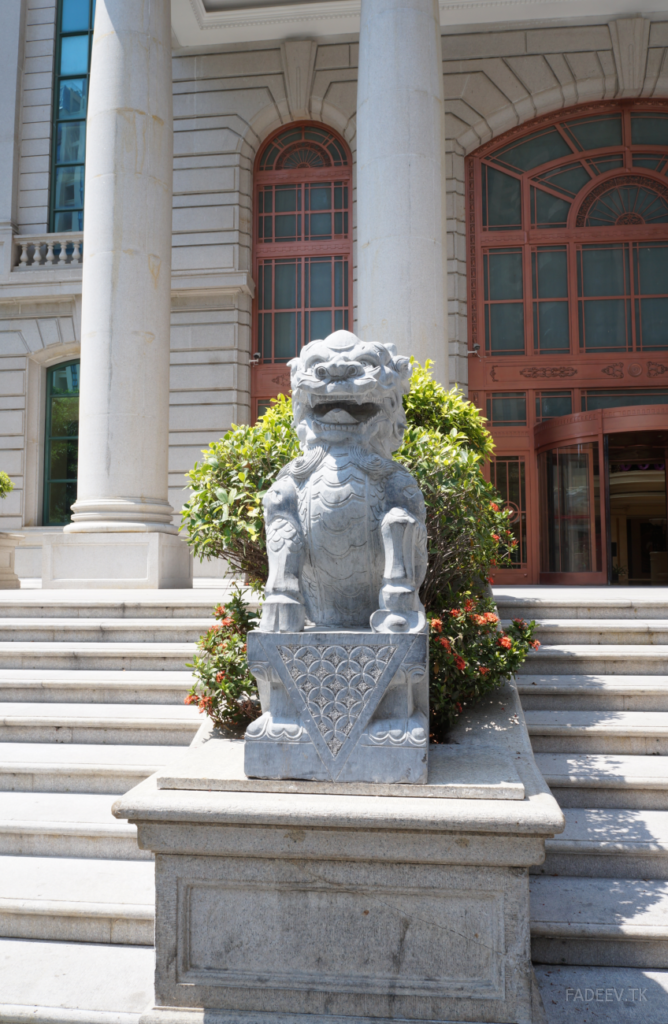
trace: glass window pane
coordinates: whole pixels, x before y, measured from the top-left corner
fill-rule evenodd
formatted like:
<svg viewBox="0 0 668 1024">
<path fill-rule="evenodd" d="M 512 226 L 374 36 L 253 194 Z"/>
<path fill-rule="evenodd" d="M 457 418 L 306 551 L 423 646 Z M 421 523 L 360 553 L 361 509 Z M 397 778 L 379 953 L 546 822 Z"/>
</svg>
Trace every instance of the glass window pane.
<svg viewBox="0 0 668 1024">
<path fill-rule="evenodd" d="M 521 185 L 520 180 L 493 168 L 482 165 L 482 174 L 483 194 L 482 198 L 483 208 L 483 224 L 490 228 L 504 228 L 509 229 L 521 227 Z"/>
<path fill-rule="evenodd" d="M 488 298 L 492 300 L 503 300 L 523 298 L 522 261 L 522 250 L 516 249 L 514 250 L 496 250 L 488 253 Z"/>
<path fill-rule="evenodd" d="M 489 305 L 490 348 L 493 353 L 515 352 L 519 353 L 524 352 L 524 308 L 522 303 L 501 303 Z"/>
<path fill-rule="evenodd" d="M 569 131 L 575 138 L 583 150 L 600 148 L 621 145 L 622 141 L 621 115 L 605 115 L 605 116 L 583 119 L 568 123 L 567 127 Z"/>
<path fill-rule="evenodd" d="M 632 113 L 631 118 L 631 124 L 632 144 L 637 145 L 657 145 L 668 146 L 668 114 Z"/>
<path fill-rule="evenodd" d="M 78 119 L 86 116 L 88 84 L 87 79 L 69 79 L 60 82 L 57 117 L 61 119 Z"/>
<path fill-rule="evenodd" d="M 320 210 L 329 210 L 331 207 L 331 186 L 327 184 L 320 186 L 311 186 L 307 193 L 310 210 L 315 211 Z"/>
<path fill-rule="evenodd" d="M 493 157 L 496 161 L 505 163 L 519 170 L 526 171 L 553 160 L 569 155 L 572 151 L 563 138 L 555 128 L 551 128 L 543 132 L 533 135 L 519 143 L 514 144 L 502 150 Z"/>
<path fill-rule="evenodd" d="M 83 230 L 83 210 L 70 212 L 68 211 L 54 213 L 53 218 L 55 232 L 77 232 Z"/>
<path fill-rule="evenodd" d="M 638 186 L 625 186 L 611 189 L 602 196 L 593 204 L 586 217 L 586 224 L 590 226 L 635 225 L 658 223 L 668 223 L 668 201 L 652 189 Z"/>
<path fill-rule="evenodd" d="M 640 347 L 645 350 L 654 349 L 668 349 L 668 297 L 664 298 L 655 298 L 643 299 L 639 301 L 640 310 L 639 339 Z"/>
<path fill-rule="evenodd" d="M 276 186 L 275 193 L 275 206 L 276 212 L 288 212 L 297 211 L 300 207 L 299 199 L 300 199 L 299 188 L 294 186 Z"/>
<path fill-rule="evenodd" d="M 75 122 L 73 123 L 62 123 L 57 126 L 56 145 L 56 163 L 83 163 L 85 158 L 85 149 L 86 127 L 85 122 Z"/>
<path fill-rule="evenodd" d="M 313 307 L 330 307 L 332 303 L 332 275 L 331 260 L 327 259 L 322 261 L 310 260 L 310 287 L 306 297 L 306 305 Z"/>
<path fill-rule="evenodd" d="M 491 395 L 488 400 L 488 415 L 492 425 L 526 425 L 526 393 L 497 393 Z"/>
<path fill-rule="evenodd" d="M 638 246 L 637 251 L 639 283 L 639 292 L 643 295 L 661 295 L 668 294 L 668 243 L 651 243 Z"/>
<path fill-rule="evenodd" d="M 63 32 L 75 32 L 88 30 L 90 26 L 90 7 L 89 0 L 62 0 L 62 18 L 61 27 Z"/>
<path fill-rule="evenodd" d="M 52 394 L 66 394 L 70 392 L 78 392 L 79 388 L 79 370 L 80 364 L 77 362 L 63 367 L 59 367 L 51 371 L 51 381 L 50 385 Z"/>
<path fill-rule="evenodd" d="M 536 180 L 542 181 L 557 189 L 570 195 L 574 196 L 587 184 L 591 181 L 591 177 L 580 162 L 539 176 Z"/>
<path fill-rule="evenodd" d="M 86 74 L 88 70 L 89 48 L 89 34 L 77 36 L 67 36 L 62 38 L 61 42 L 60 75 L 73 75 Z"/>
<path fill-rule="evenodd" d="M 77 479 L 78 449 L 78 440 L 73 439 L 51 440 L 49 453 L 50 463 L 50 475 L 52 480 L 60 480 Z"/>
<path fill-rule="evenodd" d="M 532 188 L 532 223 L 538 227 L 565 227 L 569 213 L 571 204 L 567 201 L 556 197 L 537 188 Z"/>
<path fill-rule="evenodd" d="M 284 241 L 296 239 L 300 234 L 300 216 L 294 215 L 278 215 L 274 217 L 275 235 L 276 240 L 280 239 Z"/>
<path fill-rule="evenodd" d="M 77 436 L 79 419 L 79 401 L 78 397 L 55 397 L 51 399 L 50 428 L 50 437 L 56 437 Z"/>
<path fill-rule="evenodd" d="M 536 303 L 537 338 L 535 340 L 535 347 L 541 352 L 568 352 L 570 348 L 569 321 L 569 308 L 567 302 L 548 302 Z"/>
<path fill-rule="evenodd" d="M 587 296 L 609 296 L 626 294 L 627 268 L 626 247 L 622 244 L 607 246 L 584 246 L 581 255 L 581 273 L 580 294 Z"/>
<path fill-rule="evenodd" d="M 668 389 L 634 389 L 626 391 L 619 390 L 595 390 L 587 391 L 583 397 L 583 411 L 630 406 L 644 406 L 660 404 L 668 404 Z"/>
<path fill-rule="evenodd" d="M 76 500 L 77 492 L 77 486 L 76 481 L 71 482 L 49 483 L 47 487 L 46 516 L 47 521 L 45 525 L 58 525 L 68 523 L 71 518 L 71 507 Z"/>
<path fill-rule="evenodd" d="M 295 356 L 298 350 L 297 340 L 298 340 L 297 324 L 298 315 L 294 312 L 287 313 L 276 313 L 274 317 L 275 338 L 274 355 L 276 359 L 286 360 Z"/>
<path fill-rule="evenodd" d="M 297 267 L 296 262 L 276 263 L 275 270 L 275 301 L 274 305 L 276 309 L 288 309 L 297 307 Z"/>
<path fill-rule="evenodd" d="M 608 299 L 604 300 L 591 300 L 583 303 L 584 339 L 581 339 L 587 351 L 626 351 L 627 345 L 626 301 L 622 299 Z"/>
<path fill-rule="evenodd" d="M 534 280 L 534 298 L 564 298 L 568 296 L 567 266 L 567 255 L 565 247 L 554 249 L 541 247 L 534 253 L 536 264 L 536 272 Z"/>
<path fill-rule="evenodd" d="M 554 392 L 542 392 L 536 396 L 536 418 L 540 421 L 547 419 L 572 414 L 572 393 L 569 391 L 556 391 Z"/>
<path fill-rule="evenodd" d="M 330 310 L 325 311 L 319 311 L 308 314 L 310 324 L 306 341 L 326 338 L 332 331 L 332 314 Z"/>
<path fill-rule="evenodd" d="M 311 214 L 309 218 L 309 234 L 312 239 L 315 237 L 330 237 L 332 233 L 331 213 L 319 213 L 317 214 Z"/>
<path fill-rule="evenodd" d="M 54 204 L 56 208 L 83 207 L 84 185 L 84 166 L 75 166 L 71 167 L 60 167 L 55 170 Z"/>
</svg>

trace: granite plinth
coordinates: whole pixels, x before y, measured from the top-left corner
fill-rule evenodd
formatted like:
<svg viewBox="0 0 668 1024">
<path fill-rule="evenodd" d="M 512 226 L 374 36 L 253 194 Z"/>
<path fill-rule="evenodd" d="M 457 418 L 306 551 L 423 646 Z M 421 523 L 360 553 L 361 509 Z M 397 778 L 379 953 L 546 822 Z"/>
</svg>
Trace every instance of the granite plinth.
<svg viewBox="0 0 668 1024">
<path fill-rule="evenodd" d="M 244 741 L 221 736 L 212 727 L 206 726 L 198 744 L 191 748 L 183 758 L 157 774 L 156 782 L 159 789 L 247 792 L 310 793 L 315 794 L 385 796 L 390 797 L 415 796 L 422 798 L 524 800 L 525 791 L 509 753 L 500 750 L 482 746 L 473 751 L 447 745 L 431 745 L 429 751 L 429 766 L 427 782 L 419 786 L 383 783 L 318 782 L 286 779 L 274 780 L 247 778 L 244 769 Z"/>
<path fill-rule="evenodd" d="M 257 681 L 263 714 L 246 730 L 244 769 L 246 776 L 262 779 L 298 779 L 324 782 L 420 785 L 427 783 L 428 727 L 428 634 L 390 634 L 365 631 L 312 629 L 297 633 L 270 633 L 257 630 L 248 633 L 248 664 Z"/>
<path fill-rule="evenodd" d="M 113 813 L 137 823 L 139 845 L 156 853 L 156 1000 L 140 1024 L 320 1024 L 345 1019 L 364 1024 L 403 1020 L 544 1024 L 530 961 L 528 869 L 544 860 L 544 839 L 563 829 L 563 817 L 536 768 L 516 690 L 510 684 L 459 721 L 446 757 L 470 763 L 493 753 L 502 765 L 510 760 L 524 788 L 524 799 L 459 799 L 422 797 L 427 786 L 405 786 L 400 796 L 373 795 L 373 790 L 324 793 L 322 783 L 295 782 L 296 792 L 286 780 L 246 780 L 237 791 L 159 788 L 155 775 L 118 800 Z M 234 749 L 239 774 L 240 748 L 213 738 L 193 747 L 179 767 L 163 773 L 162 786 L 170 776 L 186 778 L 186 760 L 202 774 L 202 758 Z"/>
</svg>

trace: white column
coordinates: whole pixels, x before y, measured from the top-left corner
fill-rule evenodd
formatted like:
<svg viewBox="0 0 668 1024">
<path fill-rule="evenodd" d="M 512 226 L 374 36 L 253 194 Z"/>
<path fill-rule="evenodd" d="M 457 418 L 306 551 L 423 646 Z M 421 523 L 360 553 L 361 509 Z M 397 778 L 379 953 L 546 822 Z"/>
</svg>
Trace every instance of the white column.
<svg viewBox="0 0 668 1024">
<path fill-rule="evenodd" d="M 169 343 L 170 320 L 172 180 L 173 153 L 170 0 L 97 0 L 87 124 L 82 317 L 78 491 L 72 519 L 62 538 L 45 549 L 43 585 L 63 587 L 191 586 L 189 552 L 176 535 L 168 493 Z"/>
<path fill-rule="evenodd" d="M 446 299 L 444 122 L 441 43 L 438 0 L 362 0 L 357 113 L 357 186 L 358 334 L 365 339 L 395 343 L 400 353 L 414 355 L 418 360 L 433 359 L 436 379 L 448 383 Z"/>
</svg>

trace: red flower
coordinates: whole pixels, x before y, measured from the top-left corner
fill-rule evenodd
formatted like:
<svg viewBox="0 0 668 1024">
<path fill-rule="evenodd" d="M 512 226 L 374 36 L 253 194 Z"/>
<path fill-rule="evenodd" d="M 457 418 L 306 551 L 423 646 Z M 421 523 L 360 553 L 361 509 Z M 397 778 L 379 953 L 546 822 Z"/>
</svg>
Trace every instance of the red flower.
<svg viewBox="0 0 668 1024">
<path fill-rule="evenodd" d="M 500 540 L 500 536 L 498 534 L 494 533 L 490 536 L 497 542 L 501 541 Z"/>
<path fill-rule="evenodd" d="M 438 643 L 446 649 L 449 653 L 453 653 L 452 652 L 450 641 L 446 638 L 439 638 Z"/>
<path fill-rule="evenodd" d="M 526 626 L 526 621 L 520 618 L 516 618 L 512 620 L 518 627 L 523 628 Z"/>
<path fill-rule="evenodd" d="M 221 626 L 226 627 L 232 626 L 233 624 L 233 619 L 229 617 L 226 617 L 222 619 Z"/>
<path fill-rule="evenodd" d="M 224 681 L 225 677 L 225 673 L 221 671 L 216 674 L 216 681 L 217 683 L 221 683 Z"/>
<path fill-rule="evenodd" d="M 185 698 L 184 702 L 187 706 L 188 705 L 198 702 L 198 696 L 194 694 L 190 694 Z"/>
<path fill-rule="evenodd" d="M 220 617 L 225 616 L 226 612 L 225 606 L 219 604 L 214 610 L 214 615 Z"/>
<path fill-rule="evenodd" d="M 535 650 L 537 650 L 540 646 L 540 642 L 536 640 L 535 640 L 530 643 L 530 646 Z"/>
<path fill-rule="evenodd" d="M 452 609 L 450 612 L 451 617 L 457 617 L 461 614 L 461 610 L 459 609 Z"/>
<path fill-rule="evenodd" d="M 458 670 L 462 670 L 466 667 L 466 663 L 462 657 L 456 654 L 455 659 L 455 666 Z"/>
<path fill-rule="evenodd" d="M 512 649 L 512 641 L 507 635 L 503 635 L 499 638 L 498 643 L 499 645 L 507 649 Z"/>
<path fill-rule="evenodd" d="M 464 606 L 464 611 L 468 612 L 472 611 L 475 606 L 474 602 L 470 599 L 467 599 Z"/>
<path fill-rule="evenodd" d="M 483 666 L 479 666 L 479 670 L 481 675 L 484 676 L 489 673 L 490 669 L 487 667 Z"/>
<path fill-rule="evenodd" d="M 440 633 L 442 630 L 442 619 L 435 618 L 430 621 L 431 628 L 436 632 Z"/>
<path fill-rule="evenodd" d="M 485 612 L 484 617 L 485 621 L 489 623 L 497 623 L 499 620 L 498 616 L 494 613 L 490 612 Z"/>
<path fill-rule="evenodd" d="M 490 506 L 493 512 L 499 512 L 499 507 L 496 503 L 492 502 Z"/>
<path fill-rule="evenodd" d="M 488 583 L 490 584 L 494 584 L 494 580 L 491 576 L 487 578 Z"/>
<path fill-rule="evenodd" d="M 472 616 L 473 621 L 478 625 L 482 625 L 486 624 L 486 619 L 484 615 L 477 614 Z"/>
</svg>

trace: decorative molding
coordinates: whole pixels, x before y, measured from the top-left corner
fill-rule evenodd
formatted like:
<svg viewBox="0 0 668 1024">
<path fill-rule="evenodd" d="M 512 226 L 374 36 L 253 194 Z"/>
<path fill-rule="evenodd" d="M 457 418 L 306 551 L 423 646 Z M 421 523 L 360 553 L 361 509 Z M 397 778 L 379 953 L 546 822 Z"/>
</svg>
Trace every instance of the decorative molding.
<svg viewBox="0 0 668 1024">
<path fill-rule="evenodd" d="M 602 369 L 601 372 L 606 375 L 613 378 L 620 379 L 624 377 L 624 363 L 620 361 L 612 363 Z"/>
<path fill-rule="evenodd" d="M 271 378 L 272 382 L 279 387 L 283 387 L 288 388 L 290 387 L 291 378 L 290 371 L 286 371 L 276 376 Z"/>
<path fill-rule="evenodd" d="M 643 368 L 641 364 L 637 363 L 631 363 L 627 368 L 628 376 L 635 377 L 639 377 L 643 372 Z"/>
<path fill-rule="evenodd" d="M 575 376 L 578 372 L 575 367 L 542 367 L 525 367 L 518 372 L 527 379 L 545 379 L 568 378 Z"/>
<path fill-rule="evenodd" d="M 314 69 L 317 51 L 317 44 L 311 40 L 292 40 L 281 43 L 281 58 L 285 82 L 287 99 L 291 115 L 294 120 L 307 119 L 311 118 L 311 96 Z"/>
<path fill-rule="evenodd" d="M 668 365 L 652 361 L 648 361 L 648 377 L 653 378 L 659 377 L 668 374 Z"/>
<path fill-rule="evenodd" d="M 620 18 L 610 22 L 609 27 L 617 75 L 617 97 L 640 96 L 644 82 L 647 62 L 650 26 L 650 21 L 640 16 L 630 18 Z"/>
<path fill-rule="evenodd" d="M 577 213 L 576 227 L 583 227 L 587 216 L 593 204 L 599 197 L 615 188 L 635 185 L 648 188 L 664 199 L 668 204 L 668 186 L 651 176 L 634 172 L 626 172 L 607 179 L 597 184 L 585 197 Z"/>
</svg>

